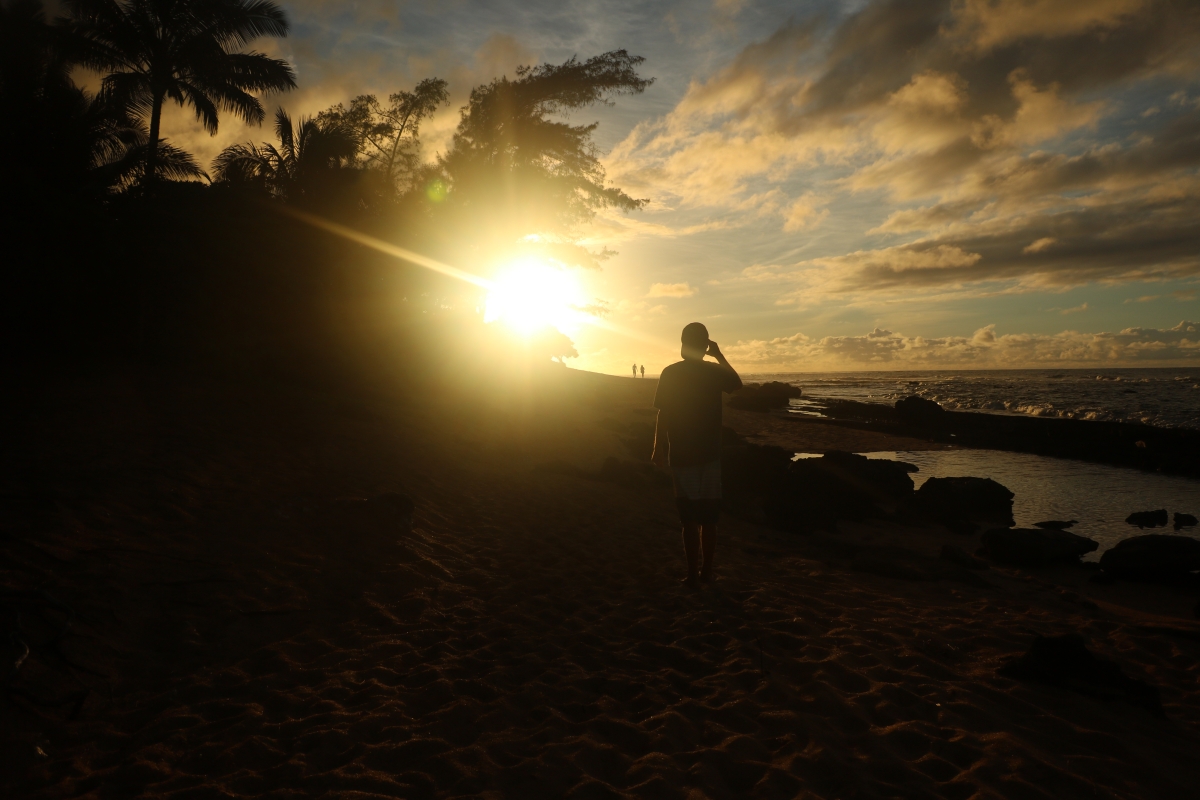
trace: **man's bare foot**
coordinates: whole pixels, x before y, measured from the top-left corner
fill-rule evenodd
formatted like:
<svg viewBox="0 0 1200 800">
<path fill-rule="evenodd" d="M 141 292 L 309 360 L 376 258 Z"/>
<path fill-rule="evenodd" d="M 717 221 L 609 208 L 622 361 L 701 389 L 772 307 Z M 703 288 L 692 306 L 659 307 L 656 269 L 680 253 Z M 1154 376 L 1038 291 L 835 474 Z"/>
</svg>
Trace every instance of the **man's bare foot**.
<svg viewBox="0 0 1200 800">
<path fill-rule="evenodd" d="M 696 575 L 690 575 L 681 581 L 681 583 L 688 588 L 694 589 L 699 587 L 699 581 Z"/>
</svg>

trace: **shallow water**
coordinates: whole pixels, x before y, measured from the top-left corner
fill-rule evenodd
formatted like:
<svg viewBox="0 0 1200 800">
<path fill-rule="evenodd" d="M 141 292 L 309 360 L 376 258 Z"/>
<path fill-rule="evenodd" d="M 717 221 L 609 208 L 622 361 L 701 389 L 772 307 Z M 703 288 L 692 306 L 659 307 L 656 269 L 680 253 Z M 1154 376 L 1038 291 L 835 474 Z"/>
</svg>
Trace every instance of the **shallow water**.
<svg viewBox="0 0 1200 800">
<path fill-rule="evenodd" d="M 1017 526 L 1031 528 L 1036 521 L 1078 519 L 1071 532 L 1090 537 L 1099 542 L 1099 549 L 1087 558 L 1093 560 L 1122 539 L 1145 533 L 1175 533 L 1200 538 L 1200 527 L 1184 528 L 1177 532 L 1171 527 L 1142 530 L 1123 522 L 1131 512 L 1166 508 L 1170 514 L 1182 512 L 1200 516 L 1200 480 L 1072 460 L 993 450 L 949 450 L 945 451 L 885 451 L 864 453 L 867 457 L 904 461 L 918 466 L 920 471 L 912 475 L 917 488 L 931 477 L 975 476 L 992 478 L 1014 492 L 1013 511 Z M 801 457 L 810 457 L 814 454 L 797 454 Z"/>
<path fill-rule="evenodd" d="M 743 376 L 746 381 L 760 382 L 778 380 L 802 387 L 805 397 L 792 402 L 792 410 L 798 413 L 812 412 L 811 399 L 842 399 L 891 405 L 898 399 L 914 394 L 937 402 L 947 409 L 1080 419 L 1137 422 L 1159 426 L 1200 429 L 1200 370 L 1179 368 L 1144 368 L 1140 369 L 925 371 L 760 374 Z"/>
</svg>

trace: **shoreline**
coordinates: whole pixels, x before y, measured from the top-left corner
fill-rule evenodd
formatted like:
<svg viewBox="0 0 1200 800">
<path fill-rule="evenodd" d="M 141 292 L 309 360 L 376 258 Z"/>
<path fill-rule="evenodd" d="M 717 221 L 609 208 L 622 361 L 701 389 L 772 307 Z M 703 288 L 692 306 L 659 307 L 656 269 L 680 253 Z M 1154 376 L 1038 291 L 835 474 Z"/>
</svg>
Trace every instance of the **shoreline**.
<svg viewBox="0 0 1200 800">
<path fill-rule="evenodd" d="M 933 413 L 907 415 L 892 406 L 844 400 L 824 401 L 825 423 L 858 430 L 982 449 L 1006 450 L 1060 458 L 1068 458 L 1200 478 L 1200 431 L 1184 428 L 1167 428 L 1131 423 L 943 410 Z M 785 412 L 770 412 L 797 421 L 809 422 L 820 419 Z"/>
</svg>

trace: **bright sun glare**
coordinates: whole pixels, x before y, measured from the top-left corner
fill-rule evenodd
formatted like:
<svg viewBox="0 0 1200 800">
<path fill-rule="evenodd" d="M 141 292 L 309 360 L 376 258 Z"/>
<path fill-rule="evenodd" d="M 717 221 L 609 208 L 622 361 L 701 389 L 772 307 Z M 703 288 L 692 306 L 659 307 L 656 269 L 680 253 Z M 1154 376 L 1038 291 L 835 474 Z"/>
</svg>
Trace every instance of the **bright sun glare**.
<svg viewBox="0 0 1200 800">
<path fill-rule="evenodd" d="M 485 315 L 485 322 L 502 321 L 525 335 L 549 325 L 565 333 L 572 332 L 586 316 L 577 309 L 583 302 L 583 292 L 576 278 L 566 271 L 535 260 L 523 260 L 514 263 L 500 273 L 495 279 L 487 297 Z"/>
</svg>

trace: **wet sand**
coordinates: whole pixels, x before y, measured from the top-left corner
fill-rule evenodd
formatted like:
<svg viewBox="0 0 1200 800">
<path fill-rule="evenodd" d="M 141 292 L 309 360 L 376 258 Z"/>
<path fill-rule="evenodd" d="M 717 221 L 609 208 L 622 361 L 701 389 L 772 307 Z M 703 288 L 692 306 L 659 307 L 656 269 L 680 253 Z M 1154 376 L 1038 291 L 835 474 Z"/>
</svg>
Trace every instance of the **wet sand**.
<svg viewBox="0 0 1200 800">
<path fill-rule="evenodd" d="M 6 525 L 0 561 L 6 615 L 18 607 L 32 652 L 0 702 L 0 788 L 18 797 L 333 797 L 958 798 L 1185 797 L 1200 781 L 1200 633 L 1183 594 L 1087 584 L 1085 571 L 986 570 L 983 585 L 879 577 L 838 558 L 836 541 L 782 534 L 734 519 L 723 522 L 715 587 L 693 593 L 680 586 L 681 548 L 669 487 L 618 485 L 535 471 L 536 465 L 561 460 L 594 470 L 606 456 L 630 457 L 623 426 L 648 422 L 653 381 L 570 374 L 539 388 L 540 401 L 427 403 L 384 396 L 352 402 L 293 387 L 236 387 L 216 381 L 152 382 L 134 377 L 74 385 L 9 415 L 14 453 L 2 477 Z M 1166 720 L 1139 708 L 997 677 L 996 667 L 1026 649 L 1035 634 L 1083 633 L 1093 651 L 1162 688 Z M 802 450 L 912 450 L 916 440 L 736 412 L 727 421 L 740 431 Z M 930 555 L 948 541 L 970 550 L 972 541 L 938 528 L 845 523 L 839 541 Z M 360 513 L 359 498 L 405 492 L 417 505 L 411 532 Z"/>
</svg>

